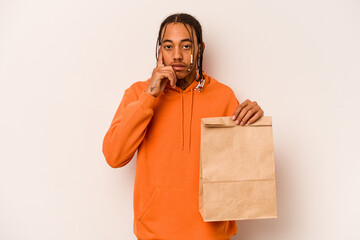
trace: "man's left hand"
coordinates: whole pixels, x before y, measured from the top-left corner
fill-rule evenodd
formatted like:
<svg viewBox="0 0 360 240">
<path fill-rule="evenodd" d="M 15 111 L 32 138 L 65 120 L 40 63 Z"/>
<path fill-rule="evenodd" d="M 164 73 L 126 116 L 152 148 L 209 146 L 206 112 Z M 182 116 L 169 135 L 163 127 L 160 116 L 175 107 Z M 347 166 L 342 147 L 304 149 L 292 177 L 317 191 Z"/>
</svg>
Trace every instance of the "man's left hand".
<svg viewBox="0 0 360 240">
<path fill-rule="evenodd" d="M 258 102 L 254 101 L 253 102 L 248 99 L 247 99 L 237 107 L 234 113 L 232 118 L 235 122 L 235 124 L 243 126 L 244 125 L 252 124 L 262 116 L 264 115 L 264 112 L 257 103 Z"/>
</svg>

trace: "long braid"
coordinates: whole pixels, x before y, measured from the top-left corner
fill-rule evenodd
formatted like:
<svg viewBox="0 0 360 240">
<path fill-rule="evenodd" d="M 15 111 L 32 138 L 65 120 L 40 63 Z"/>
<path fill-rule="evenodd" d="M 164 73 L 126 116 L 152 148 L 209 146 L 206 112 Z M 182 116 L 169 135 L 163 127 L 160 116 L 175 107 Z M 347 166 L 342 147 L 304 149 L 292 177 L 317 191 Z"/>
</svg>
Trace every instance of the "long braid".
<svg viewBox="0 0 360 240">
<path fill-rule="evenodd" d="M 161 44 L 162 41 L 165 34 L 166 28 L 168 24 L 169 23 L 165 23 L 163 27 L 164 28 L 164 32 L 161 38 L 160 39 L 161 32 L 160 30 L 159 36 L 157 41 L 156 50 L 156 59 L 158 59 L 158 48 Z"/>
<path fill-rule="evenodd" d="M 198 40 L 198 44 L 203 42 L 202 33 L 202 28 L 200 24 L 197 19 L 190 15 L 185 13 L 178 13 L 169 16 L 161 23 L 159 31 L 158 38 L 156 44 L 156 59 L 158 59 L 158 47 L 160 46 L 166 30 L 167 24 L 172 23 L 183 23 L 189 33 L 190 36 L 193 43 L 193 47 L 195 44 L 194 39 L 192 39 L 193 34 L 193 30 L 194 30 Z M 199 77 L 197 81 L 204 78 L 202 69 L 203 59 L 203 48 L 201 43 L 199 48 L 200 54 L 198 61 L 194 64 L 198 64 L 199 73 Z M 192 50 L 193 54 L 193 55 L 195 59 L 195 46 Z M 191 33 L 186 25 L 186 24 L 190 26 L 191 28 Z M 164 32 L 162 37 L 161 33 L 164 28 Z"/>
</svg>

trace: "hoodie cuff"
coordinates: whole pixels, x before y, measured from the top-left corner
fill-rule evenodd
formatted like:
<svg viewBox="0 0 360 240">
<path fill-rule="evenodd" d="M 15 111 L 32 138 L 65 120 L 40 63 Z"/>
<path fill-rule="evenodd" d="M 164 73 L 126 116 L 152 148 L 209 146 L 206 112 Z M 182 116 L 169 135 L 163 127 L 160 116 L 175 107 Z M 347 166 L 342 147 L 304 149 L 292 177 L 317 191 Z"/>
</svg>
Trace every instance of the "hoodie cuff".
<svg viewBox="0 0 360 240">
<path fill-rule="evenodd" d="M 154 105 L 157 99 L 157 98 L 148 93 L 147 93 L 144 91 L 140 94 L 139 101 L 144 108 L 153 108 Z"/>
</svg>

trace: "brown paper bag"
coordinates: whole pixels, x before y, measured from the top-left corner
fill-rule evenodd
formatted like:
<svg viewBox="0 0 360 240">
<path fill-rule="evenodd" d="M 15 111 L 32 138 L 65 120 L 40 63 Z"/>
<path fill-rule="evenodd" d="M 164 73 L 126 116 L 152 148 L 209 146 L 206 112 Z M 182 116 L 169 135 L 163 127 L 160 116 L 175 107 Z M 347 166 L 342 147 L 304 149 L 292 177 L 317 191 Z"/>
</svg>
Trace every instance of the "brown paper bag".
<svg viewBox="0 0 360 240">
<path fill-rule="evenodd" d="M 273 146 L 272 121 L 271 116 L 263 116 L 254 123 L 249 125 L 235 125 L 235 122 L 229 117 L 201 118 L 201 125 L 200 175 L 199 191 L 199 210 L 205 222 L 216 221 L 235 220 L 277 218 L 275 175 L 275 170 Z"/>
</svg>

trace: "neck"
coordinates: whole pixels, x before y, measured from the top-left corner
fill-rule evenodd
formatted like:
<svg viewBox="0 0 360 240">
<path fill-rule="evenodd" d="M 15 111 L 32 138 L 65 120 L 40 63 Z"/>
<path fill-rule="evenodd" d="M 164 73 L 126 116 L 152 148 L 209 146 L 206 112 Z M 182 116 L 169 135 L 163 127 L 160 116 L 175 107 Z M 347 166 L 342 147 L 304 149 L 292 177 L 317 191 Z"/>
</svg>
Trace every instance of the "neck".
<svg viewBox="0 0 360 240">
<path fill-rule="evenodd" d="M 192 84 L 196 77 L 196 71 L 191 71 L 185 78 L 181 79 L 177 79 L 176 85 L 183 90 L 185 90 L 188 86 Z"/>
</svg>

